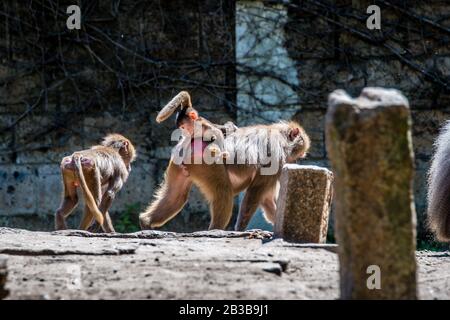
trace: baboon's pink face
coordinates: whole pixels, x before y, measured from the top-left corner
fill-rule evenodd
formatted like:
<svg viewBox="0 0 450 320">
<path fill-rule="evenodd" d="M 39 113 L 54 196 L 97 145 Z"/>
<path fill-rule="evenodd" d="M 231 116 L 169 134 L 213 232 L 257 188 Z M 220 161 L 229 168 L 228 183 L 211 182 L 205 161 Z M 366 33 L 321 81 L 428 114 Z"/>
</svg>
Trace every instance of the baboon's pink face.
<svg viewBox="0 0 450 320">
<path fill-rule="evenodd" d="M 194 135 L 194 120 L 191 119 L 187 117 L 182 120 L 181 120 L 179 124 L 179 128 L 186 131 L 192 136 Z"/>
</svg>

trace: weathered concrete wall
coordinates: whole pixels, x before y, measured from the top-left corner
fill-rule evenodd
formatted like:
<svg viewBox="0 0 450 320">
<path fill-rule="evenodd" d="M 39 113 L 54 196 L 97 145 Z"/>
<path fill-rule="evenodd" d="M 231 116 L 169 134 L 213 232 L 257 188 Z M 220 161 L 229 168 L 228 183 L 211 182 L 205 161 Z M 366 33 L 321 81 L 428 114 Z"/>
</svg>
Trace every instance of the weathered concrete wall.
<svg viewBox="0 0 450 320">
<path fill-rule="evenodd" d="M 299 81 L 295 61 L 291 59 L 286 49 L 286 36 L 284 28 L 288 20 L 287 7 L 281 4 L 267 5 L 260 1 L 238 1 L 236 7 L 236 45 L 237 104 L 239 108 L 237 114 L 237 120 L 239 124 L 245 125 L 270 122 L 276 119 L 289 119 L 300 109 L 299 98 L 295 88 L 299 86 Z"/>
<path fill-rule="evenodd" d="M 180 90 L 190 90 L 193 102 L 206 117 L 217 122 L 234 121 L 235 113 L 231 106 L 234 102 L 234 4 L 206 0 L 192 1 L 149 2 L 121 1 L 117 8 L 109 1 L 99 1 L 82 10 L 83 30 L 70 32 L 65 28 L 66 16 L 60 14 L 55 18 L 52 12 L 32 2 L 7 0 L 0 5 L 2 12 L 13 13 L 14 19 L 6 20 L 0 27 L 0 187 L 0 225 L 43 230 L 53 229 L 52 216 L 59 204 L 62 187 L 60 182 L 59 163 L 63 156 L 97 143 L 105 133 L 118 132 L 130 138 L 137 145 L 138 155 L 129 180 L 119 194 L 112 208 L 113 216 L 127 216 L 123 223 L 129 225 L 129 219 L 136 221 L 139 210 L 149 202 L 167 164 L 171 149 L 170 134 L 174 126 L 173 118 L 159 126 L 154 120 L 158 109 Z M 207 228 L 209 219 L 208 208 L 198 191 L 194 190 L 185 212 L 166 228 L 178 230 L 198 230 Z M 70 224 L 76 226 L 80 217 L 79 210 Z M 59 3 L 62 13 L 69 3 L 63 1 Z M 48 32 L 48 37 L 36 37 L 39 28 L 39 35 Z M 58 46 L 58 32 L 63 47 Z"/>
<path fill-rule="evenodd" d="M 423 16 L 447 28 L 450 28 L 450 7 L 446 1 L 425 2 L 421 1 L 408 1 L 403 9 L 394 8 L 380 5 L 382 10 L 381 31 L 371 31 L 366 28 L 366 8 L 374 1 L 328 1 L 336 4 L 335 8 L 324 6 L 320 7 L 308 1 L 296 2 L 288 8 L 289 21 L 285 28 L 289 55 L 296 61 L 300 85 L 298 91 L 301 109 L 295 116 L 305 127 L 311 138 L 312 146 L 308 160 L 313 163 L 329 166 L 324 143 L 324 117 L 326 109 L 327 96 L 336 89 L 344 89 L 352 95 L 358 95 L 364 86 L 398 88 L 409 100 L 412 111 L 413 131 L 413 143 L 416 171 L 414 183 L 416 204 L 418 219 L 418 237 L 423 238 L 425 234 L 424 216 L 426 211 L 426 176 L 432 152 L 432 145 L 440 127 L 444 121 L 450 118 L 450 58 L 449 33 L 415 18 Z"/>
<path fill-rule="evenodd" d="M 372 1 L 329 0 L 319 4 L 308 1 L 293 1 L 281 3 L 257 1 L 238 1 L 236 17 L 236 47 L 238 67 L 237 71 L 238 107 L 244 110 L 237 113 L 241 123 L 274 121 L 292 118 L 292 110 L 296 110 L 293 117 L 304 126 L 312 141 L 310 153 L 305 163 L 329 166 L 325 148 L 324 119 L 328 94 L 337 89 L 345 89 L 351 94 L 358 94 L 366 86 L 398 88 L 409 99 L 412 110 L 413 126 L 413 143 L 415 154 L 415 196 L 418 219 L 419 239 L 426 235 L 424 217 L 426 209 L 426 177 L 434 139 L 442 123 L 449 118 L 450 94 L 448 79 L 450 75 L 450 63 L 449 34 L 429 23 L 424 23 L 415 17 L 423 16 L 448 28 L 450 21 L 446 18 L 450 12 L 450 7 L 443 1 L 432 2 L 409 1 L 406 8 L 381 6 L 382 13 L 381 32 L 368 30 L 366 26 L 366 10 Z M 274 100 L 281 104 L 277 107 L 269 107 Z M 273 32 L 268 32 L 267 28 L 272 28 Z M 284 92 L 276 91 L 282 87 Z M 249 86 L 253 91 L 248 94 Z M 270 92 L 270 99 L 265 95 Z"/>
</svg>

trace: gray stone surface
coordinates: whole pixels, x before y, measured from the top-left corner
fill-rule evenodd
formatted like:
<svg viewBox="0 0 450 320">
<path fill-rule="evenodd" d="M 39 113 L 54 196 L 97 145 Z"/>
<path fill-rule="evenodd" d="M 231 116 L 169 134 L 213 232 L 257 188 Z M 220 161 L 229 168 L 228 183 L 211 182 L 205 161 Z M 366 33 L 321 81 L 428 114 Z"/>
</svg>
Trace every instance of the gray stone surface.
<svg viewBox="0 0 450 320">
<path fill-rule="evenodd" d="M 129 234 L 117 234 L 107 235 L 68 230 L 63 232 L 35 232 L 2 228 L 0 232 L 0 248 L 20 247 L 22 251 L 8 255 L 10 262 L 10 279 L 7 286 L 11 289 L 11 299 L 66 299 L 70 298 L 91 299 L 175 298 L 194 299 L 283 299 L 337 298 L 337 263 L 335 254 L 327 250 L 336 245 L 322 245 L 312 250 L 310 246 L 291 245 L 279 240 L 266 242 L 272 233 L 257 231 L 238 232 L 210 231 L 187 234 L 180 234 L 168 232 L 146 231 Z M 132 247 L 136 250 L 113 255 L 103 249 L 108 248 Z M 37 253 L 35 242 L 38 247 L 47 242 L 47 254 Z M 318 278 L 317 270 L 324 273 Z"/>
<path fill-rule="evenodd" d="M 9 274 L 6 286 L 10 291 L 9 299 L 302 299 L 339 299 L 338 257 L 336 253 L 337 245 L 287 243 L 280 239 L 269 241 L 270 234 L 258 231 L 239 232 L 209 231 L 190 234 L 150 231 L 127 234 L 94 234 L 71 230 L 60 232 L 37 232 L 0 228 L 0 248 L 20 248 L 21 250 L 7 254 Z M 418 252 L 420 298 L 425 299 L 450 299 L 450 280 L 447 273 L 450 268 L 450 251 L 442 252 Z M 112 254 L 104 248 L 133 248 L 133 250 L 119 252 Z M 46 253 L 35 249 L 46 247 Z"/>
<path fill-rule="evenodd" d="M 342 298 L 367 299 L 412 299 L 416 297 L 415 224 L 416 217 L 412 187 L 414 158 L 412 149 L 410 112 L 407 99 L 397 90 L 376 88 L 365 88 L 359 97 L 354 99 L 341 90 L 337 90 L 330 95 L 326 121 L 327 149 L 335 176 L 335 191 L 336 236 L 339 247 L 341 294 Z M 367 267 L 375 265 L 381 269 L 381 289 L 370 290 L 367 285 L 368 274 Z"/>
<path fill-rule="evenodd" d="M 332 193 L 332 185 L 333 175 L 330 170 L 316 166 L 309 166 L 292 164 L 288 164 L 283 167 L 280 182 L 280 188 L 279 197 L 277 201 L 277 207 L 276 220 L 274 228 L 275 236 L 282 238 L 287 241 L 310 243 L 325 243 L 327 234 L 329 215 L 331 205 Z"/>
</svg>

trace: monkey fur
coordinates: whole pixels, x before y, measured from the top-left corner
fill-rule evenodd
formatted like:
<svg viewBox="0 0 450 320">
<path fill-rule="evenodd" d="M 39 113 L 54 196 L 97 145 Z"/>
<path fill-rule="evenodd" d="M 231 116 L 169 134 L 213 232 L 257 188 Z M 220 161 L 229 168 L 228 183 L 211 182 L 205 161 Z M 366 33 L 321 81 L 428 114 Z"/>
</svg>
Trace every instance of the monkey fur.
<svg viewBox="0 0 450 320">
<path fill-rule="evenodd" d="M 427 220 L 429 228 L 435 234 L 437 241 L 450 242 L 450 120 L 443 127 L 435 143 L 435 152 L 433 156 L 431 166 L 428 177 L 428 203 Z"/>
<path fill-rule="evenodd" d="M 55 230 L 67 229 L 65 221 L 78 204 L 77 188 L 80 187 L 85 201 L 85 210 L 80 225 L 80 229 L 87 230 L 94 220 L 100 225 L 103 231 L 108 232 L 115 232 L 113 227 L 108 211 L 116 195 L 128 178 L 131 168 L 130 164 L 135 160 L 136 156 L 135 148 L 129 140 L 121 135 L 117 134 L 110 134 L 105 137 L 100 145 L 94 146 L 89 149 L 76 152 L 71 155 L 62 159 L 61 168 L 63 187 L 63 195 L 61 204 L 55 215 Z"/>
<path fill-rule="evenodd" d="M 209 146 L 213 155 L 226 158 L 229 155 L 223 151 L 224 135 L 233 132 L 238 128 L 232 122 L 228 122 L 224 125 L 219 125 L 211 123 L 210 121 L 200 116 L 196 110 L 192 106 L 190 94 L 186 91 L 181 91 L 158 113 L 156 120 L 159 124 L 167 119 L 179 108 L 176 118 L 176 126 L 183 130 L 183 135 L 180 141 L 174 149 L 174 153 L 179 153 L 181 149 L 186 150 L 192 140 L 201 138 L 204 141 L 215 142 Z M 195 125 L 199 126 L 202 130 L 194 130 Z"/>
</svg>

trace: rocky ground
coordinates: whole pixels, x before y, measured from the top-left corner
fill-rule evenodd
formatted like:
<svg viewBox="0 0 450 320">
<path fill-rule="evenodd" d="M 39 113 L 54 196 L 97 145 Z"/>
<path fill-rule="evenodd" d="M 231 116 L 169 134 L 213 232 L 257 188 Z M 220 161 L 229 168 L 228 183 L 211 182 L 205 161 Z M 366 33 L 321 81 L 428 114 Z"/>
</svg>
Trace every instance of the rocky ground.
<svg viewBox="0 0 450 320">
<path fill-rule="evenodd" d="M 261 231 L 235 232 L 212 231 L 186 234 L 152 231 L 146 231 L 129 234 L 103 235 L 76 231 L 52 232 L 32 232 L 18 229 L 0 228 L 0 254 L 6 258 L 9 272 L 6 285 L 10 292 L 8 299 L 335 299 L 339 298 L 338 279 L 338 262 L 335 245 L 310 245 L 285 243 L 281 240 L 267 240 L 270 234 Z M 419 291 L 421 299 L 450 299 L 450 252 L 427 252 L 417 252 Z"/>
</svg>

